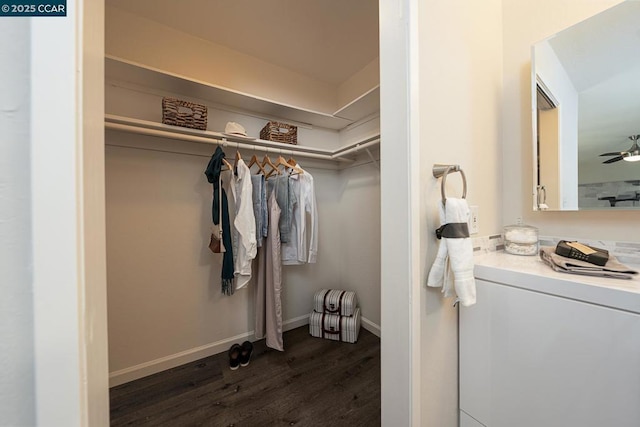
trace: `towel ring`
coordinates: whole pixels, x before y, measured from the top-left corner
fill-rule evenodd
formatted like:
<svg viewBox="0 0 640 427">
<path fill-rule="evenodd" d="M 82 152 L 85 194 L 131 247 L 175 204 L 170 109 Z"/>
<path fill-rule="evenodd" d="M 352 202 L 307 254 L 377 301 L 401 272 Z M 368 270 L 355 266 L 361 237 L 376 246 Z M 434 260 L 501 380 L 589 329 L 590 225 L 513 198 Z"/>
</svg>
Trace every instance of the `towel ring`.
<svg viewBox="0 0 640 427">
<path fill-rule="evenodd" d="M 458 172 L 461 174 L 463 183 L 463 191 L 462 198 L 465 199 L 467 191 L 467 184 L 466 177 L 463 170 L 461 169 L 459 165 L 449 165 L 435 164 L 433 167 L 433 176 L 437 178 L 442 178 L 441 185 L 441 191 L 442 203 L 445 204 L 446 202 L 445 186 L 448 173 L 453 172 Z"/>
</svg>

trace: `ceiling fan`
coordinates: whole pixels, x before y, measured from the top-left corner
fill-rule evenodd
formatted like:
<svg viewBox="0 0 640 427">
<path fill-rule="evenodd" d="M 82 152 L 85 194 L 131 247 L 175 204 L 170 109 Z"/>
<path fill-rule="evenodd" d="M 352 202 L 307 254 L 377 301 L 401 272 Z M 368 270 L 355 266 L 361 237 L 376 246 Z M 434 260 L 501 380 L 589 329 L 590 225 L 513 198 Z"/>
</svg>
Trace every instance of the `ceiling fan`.
<svg viewBox="0 0 640 427">
<path fill-rule="evenodd" d="M 621 160 L 630 161 L 640 161 L 640 148 L 638 145 L 638 140 L 640 139 L 640 135 L 632 135 L 628 137 L 633 143 L 631 147 L 628 150 L 619 152 L 612 152 L 600 154 L 600 156 L 617 156 L 607 160 L 602 163 L 606 164 L 613 163 Z"/>
</svg>

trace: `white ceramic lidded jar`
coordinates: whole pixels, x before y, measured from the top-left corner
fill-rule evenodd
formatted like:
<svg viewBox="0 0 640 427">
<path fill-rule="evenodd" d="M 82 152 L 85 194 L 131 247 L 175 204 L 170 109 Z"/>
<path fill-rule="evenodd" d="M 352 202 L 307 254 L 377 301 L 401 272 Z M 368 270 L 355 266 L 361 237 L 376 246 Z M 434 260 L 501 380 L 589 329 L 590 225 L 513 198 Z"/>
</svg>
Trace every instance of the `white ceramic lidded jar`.
<svg viewBox="0 0 640 427">
<path fill-rule="evenodd" d="M 537 255 L 538 251 L 538 230 L 536 227 L 520 224 L 504 226 L 503 235 L 504 248 L 507 253 L 526 256 Z"/>
</svg>

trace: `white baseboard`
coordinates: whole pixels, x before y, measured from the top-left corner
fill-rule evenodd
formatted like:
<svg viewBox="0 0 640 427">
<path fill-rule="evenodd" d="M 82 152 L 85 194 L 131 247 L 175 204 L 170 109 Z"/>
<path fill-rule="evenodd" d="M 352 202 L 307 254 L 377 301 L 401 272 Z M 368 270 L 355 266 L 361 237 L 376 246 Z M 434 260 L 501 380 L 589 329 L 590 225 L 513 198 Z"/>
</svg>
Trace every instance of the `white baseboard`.
<svg viewBox="0 0 640 427">
<path fill-rule="evenodd" d="M 283 331 L 288 331 L 309 324 L 309 314 L 308 314 L 287 320 L 283 322 Z"/>
<path fill-rule="evenodd" d="M 171 355 L 146 362 L 127 368 L 109 373 L 109 386 L 113 387 L 191 362 L 220 353 L 227 351 L 230 346 L 234 343 L 246 340 L 256 341 L 254 330 L 246 333 L 241 334 Z M 287 331 L 309 324 L 309 315 L 303 315 L 283 322 L 283 331 Z M 362 327 L 380 338 L 380 326 L 363 317 L 361 317 Z"/>
<path fill-rule="evenodd" d="M 147 376 L 191 362 L 220 353 L 227 351 L 233 343 L 240 342 L 247 340 L 256 341 L 254 330 L 246 333 L 238 335 L 190 349 L 171 355 L 146 362 L 127 368 L 109 373 L 109 386 L 112 387 L 119 385 Z M 308 324 L 309 320 L 309 315 L 303 315 L 283 322 L 283 331 L 291 330 Z"/>
<path fill-rule="evenodd" d="M 252 330 L 251 332 L 241 334 L 201 346 L 190 349 L 174 354 L 146 362 L 113 372 L 109 373 L 109 386 L 112 387 L 119 385 L 147 376 L 191 362 L 206 357 L 223 352 L 228 350 L 231 345 L 236 342 L 241 342 L 255 336 Z"/>
<path fill-rule="evenodd" d="M 361 317 L 361 323 L 363 328 L 377 336 L 379 339 L 381 335 L 380 329 L 380 325 L 378 325 L 364 317 Z"/>
</svg>

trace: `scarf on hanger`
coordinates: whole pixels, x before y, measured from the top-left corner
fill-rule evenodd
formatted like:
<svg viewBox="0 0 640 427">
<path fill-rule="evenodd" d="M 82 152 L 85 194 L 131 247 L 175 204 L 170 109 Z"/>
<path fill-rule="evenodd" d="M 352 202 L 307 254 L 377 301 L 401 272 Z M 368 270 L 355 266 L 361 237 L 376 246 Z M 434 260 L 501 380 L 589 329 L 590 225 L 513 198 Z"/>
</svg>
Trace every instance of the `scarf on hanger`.
<svg viewBox="0 0 640 427">
<path fill-rule="evenodd" d="M 233 288 L 234 268 L 233 255 L 227 197 L 223 188 L 221 189 L 221 181 L 220 177 L 222 166 L 222 160 L 226 155 L 218 145 L 205 171 L 208 182 L 213 185 L 212 218 L 215 225 L 220 223 L 219 213 L 221 209 L 222 215 L 222 239 L 225 249 L 223 257 L 221 276 L 222 293 L 226 295 L 231 295 L 235 292 Z"/>
</svg>

